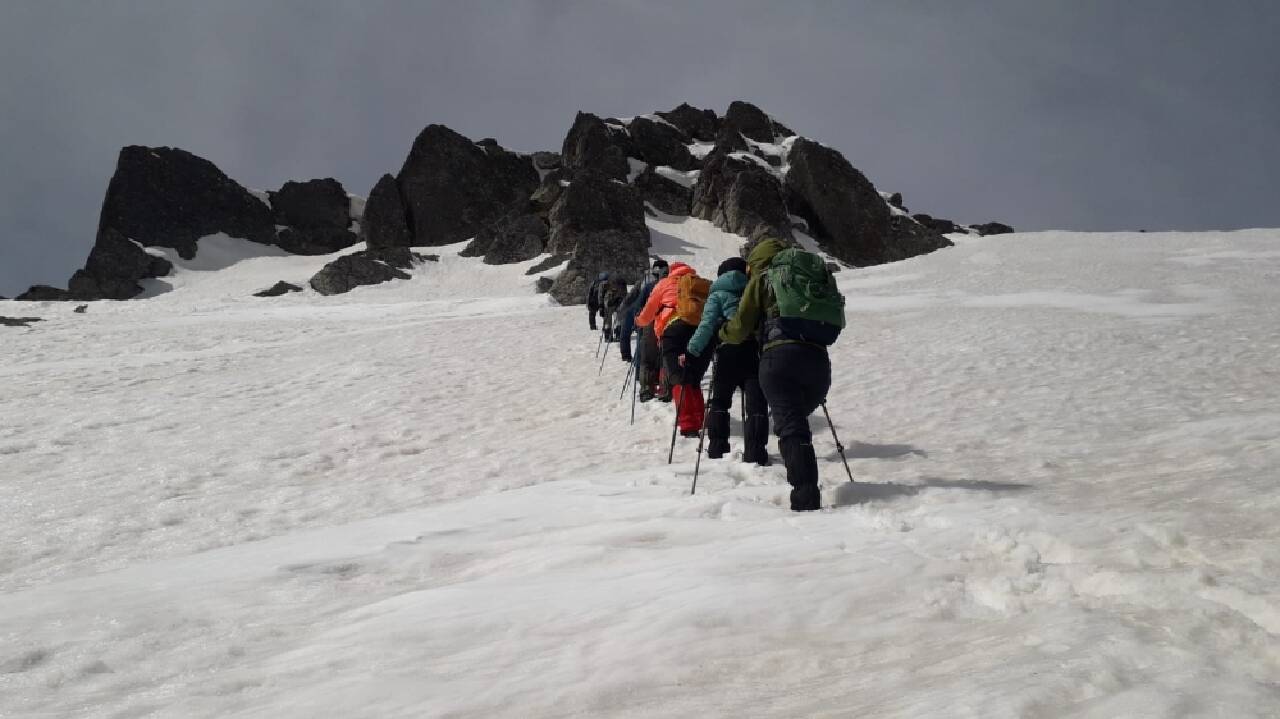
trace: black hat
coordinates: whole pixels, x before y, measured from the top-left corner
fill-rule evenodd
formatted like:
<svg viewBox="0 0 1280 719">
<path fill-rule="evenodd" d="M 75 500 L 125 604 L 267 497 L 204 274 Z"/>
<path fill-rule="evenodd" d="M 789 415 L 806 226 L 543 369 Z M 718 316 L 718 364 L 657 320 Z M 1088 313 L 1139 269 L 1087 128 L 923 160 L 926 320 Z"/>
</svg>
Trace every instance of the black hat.
<svg viewBox="0 0 1280 719">
<path fill-rule="evenodd" d="M 740 257 L 731 257 L 720 264 L 717 270 L 717 276 L 721 276 L 732 271 L 738 271 L 746 273 L 748 266 L 746 260 Z"/>
<path fill-rule="evenodd" d="M 668 263 L 664 260 L 660 258 L 655 259 L 652 265 L 652 268 L 668 268 Z"/>
</svg>

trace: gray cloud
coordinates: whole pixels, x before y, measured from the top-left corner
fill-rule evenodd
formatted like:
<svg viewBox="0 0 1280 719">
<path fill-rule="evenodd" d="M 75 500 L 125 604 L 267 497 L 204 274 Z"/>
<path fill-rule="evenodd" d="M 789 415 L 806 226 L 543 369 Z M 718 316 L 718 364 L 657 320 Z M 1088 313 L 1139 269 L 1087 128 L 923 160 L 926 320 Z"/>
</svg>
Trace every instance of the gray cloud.
<svg viewBox="0 0 1280 719">
<path fill-rule="evenodd" d="M 120 145 L 176 145 L 205 156 L 247 186 L 272 189 L 288 179 L 333 176 L 361 195 L 383 171 L 396 171 L 420 127 L 438 121 L 474 137 L 492 136 L 519 150 L 557 148 L 576 110 L 628 116 L 689 101 L 722 111 L 732 99 L 750 99 L 798 131 L 839 148 L 882 189 L 903 191 L 912 209 L 971 222 L 997 218 L 1024 229 L 1197 229 L 1280 225 L 1280 100 L 1279 5 L 1270 2 L 1074 1 L 776 3 L 772 2 L 491 2 L 143 1 L 106 3 L 16 1 L 0 5 L 0 234 L 0 294 L 14 294 L 34 282 L 62 284 L 90 248 L 102 196 Z"/>
</svg>

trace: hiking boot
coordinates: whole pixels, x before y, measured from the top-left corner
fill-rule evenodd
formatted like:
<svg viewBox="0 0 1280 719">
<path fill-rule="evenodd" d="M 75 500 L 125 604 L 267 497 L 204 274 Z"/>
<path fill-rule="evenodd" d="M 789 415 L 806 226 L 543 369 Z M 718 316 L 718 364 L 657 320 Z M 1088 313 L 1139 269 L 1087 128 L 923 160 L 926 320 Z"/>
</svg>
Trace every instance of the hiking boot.
<svg viewBox="0 0 1280 719">
<path fill-rule="evenodd" d="M 821 509 L 821 494 L 818 485 L 803 485 L 798 487 L 793 488 L 790 494 L 790 498 L 791 510 L 796 512 L 807 511 L 815 511 Z"/>
<path fill-rule="evenodd" d="M 681 430 L 680 435 L 685 438 L 690 438 L 697 439 L 700 435 L 700 430 Z"/>
<path fill-rule="evenodd" d="M 707 455 L 709 459 L 719 459 L 729 452 L 730 446 L 728 440 L 716 439 L 711 439 L 708 444 Z"/>
<path fill-rule="evenodd" d="M 664 403 L 668 403 L 672 402 L 672 398 L 670 394 L 660 394 L 655 397 L 659 401 Z"/>
<path fill-rule="evenodd" d="M 641 391 L 638 396 L 638 402 L 644 403 L 652 400 L 656 397 L 652 391 Z"/>
</svg>

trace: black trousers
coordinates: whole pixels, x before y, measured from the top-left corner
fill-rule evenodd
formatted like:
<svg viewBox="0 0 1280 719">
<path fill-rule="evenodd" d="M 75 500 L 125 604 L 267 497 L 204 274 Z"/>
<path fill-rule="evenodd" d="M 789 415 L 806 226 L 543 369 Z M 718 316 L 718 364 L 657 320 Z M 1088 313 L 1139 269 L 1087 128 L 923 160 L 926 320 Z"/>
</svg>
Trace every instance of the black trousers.
<svg viewBox="0 0 1280 719">
<path fill-rule="evenodd" d="M 767 448 L 768 432 L 768 407 L 759 380 L 759 344 L 752 340 L 738 345 L 722 344 L 715 351 L 707 426 L 708 458 L 719 458 L 729 451 L 730 419 L 734 393 L 740 389 L 744 392 L 744 446 L 743 461 L 765 465 L 769 463 Z"/>
<path fill-rule="evenodd" d="M 773 419 L 774 433 L 779 437 L 779 449 L 786 466 L 788 482 L 794 487 L 791 493 L 792 509 L 799 511 L 819 508 L 818 471 L 808 419 L 809 415 L 824 402 L 831 383 L 831 367 L 826 347 L 800 343 L 788 343 L 776 346 L 763 352 L 760 363 L 759 378 Z"/>
<path fill-rule="evenodd" d="M 640 395 L 652 397 L 657 388 L 661 358 L 659 354 L 658 344 L 653 325 L 651 324 L 641 328 L 640 339 L 636 346 L 638 369 L 638 374 L 640 381 Z"/>
<path fill-rule="evenodd" d="M 708 357 L 686 357 L 686 365 L 679 365 L 679 356 L 685 353 L 689 341 L 696 330 L 696 326 L 690 325 L 678 319 L 671 319 L 664 329 L 661 344 L 662 365 L 671 386 L 680 385 L 699 385 L 710 363 Z"/>
</svg>

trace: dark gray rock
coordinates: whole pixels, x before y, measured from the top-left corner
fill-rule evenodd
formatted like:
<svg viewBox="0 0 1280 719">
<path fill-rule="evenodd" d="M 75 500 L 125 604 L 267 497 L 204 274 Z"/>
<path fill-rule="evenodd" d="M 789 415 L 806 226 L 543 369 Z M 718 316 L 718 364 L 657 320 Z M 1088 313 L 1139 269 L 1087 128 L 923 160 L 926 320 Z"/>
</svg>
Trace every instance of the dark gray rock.
<svg viewBox="0 0 1280 719">
<path fill-rule="evenodd" d="M 381 248 L 372 250 L 365 250 L 342 256 L 327 265 L 310 280 L 309 284 L 314 290 L 323 295 L 343 294 L 359 286 L 376 284 L 395 279 L 409 279 L 410 275 L 402 270 L 411 269 L 415 262 L 420 262 L 431 258 L 414 253 L 405 248 Z"/>
<path fill-rule="evenodd" d="M 575 171 L 565 168 L 559 168 L 548 173 L 543 179 L 540 185 L 532 194 L 530 198 L 530 203 L 536 212 L 546 215 L 558 200 L 564 189 L 564 183 L 571 181 Z"/>
<path fill-rule="evenodd" d="M 644 221 L 643 203 L 635 188 L 594 172 L 580 172 L 562 194 L 550 212 L 550 237 L 546 250 L 554 254 L 570 255 L 568 262 L 556 279 L 550 295 L 562 304 L 583 304 L 590 281 L 602 271 L 618 272 L 630 283 L 638 280 L 648 268 L 649 231 Z"/>
<path fill-rule="evenodd" d="M 128 146 L 121 150 L 115 172 L 109 184 L 100 217 L 99 232 L 109 229 L 146 246 L 174 248 L 184 260 L 195 257 L 197 238 L 219 233 L 264 244 L 272 244 L 276 238 L 271 209 L 205 159 L 176 148 Z"/>
<path fill-rule="evenodd" d="M 66 290 L 46 285 L 34 285 L 30 288 L 13 299 L 17 301 L 65 301 L 76 299 Z"/>
<path fill-rule="evenodd" d="M 592 171 L 614 179 L 624 180 L 629 176 L 630 168 L 627 158 L 629 154 L 629 139 L 625 131 L 618 126 L 611 127 L 595 115 L 579 112 L 563 143 L 562 154 L 563 165 L 567 168 Z"/>
<path fill-rule="evenodd" d="M 750 151 L 749 146 L 739 131 L 728 125 L 722 126 L 715 139 L 715 145 L 713 152 L 719 150 L 722 154 L 727 152 Z M 704 167 L 706 162 L 706 158 L 704 158 Z"/>
<path fill-rule="evenodd" d="M 102 299 L 125 300 L 140 294 L 144 289 L 139 285 L 140 280 L 164 276 L 172 272 L 172 265 L 168 260 L 148 254 L 137 244 L 127 239 L 116 230 L 106 226 L 100 232 L 83 269 L 77 270 L 70 280 L 68 286 L 69 299 L 93 300 Z"/>
<path fill-rule="evenodd" d="M 780 181 L 770 172 L 751 160 L 732 157 L 720 147 L 709 154 L 693 190 L 691 215 L 711 221 L 720 228 L 749 238 L 761 235 L 770 236 L 789 243 L 793 237 L 784 191 Z"/>
<path fill-rule="evenodd" d="M 528 269 L 525 274 L 530 275 L 538 274 L 545 271 L 553 268 L 565 263 L 570 258 L 566 255 L 551 255 L 537 263 Z"/>
<path fill-rule="evenodd" d="M 531 154 L 533 163 L 536 169 L 541 170 L 548 171 L 557 169 L 563 166 L 562 158 L 560 153 L 545 151 L 536 151 Z"/>
<path fill-rule="evenodd" d="M 0 326 L 28 326 L 35 322 L 43 321 L 43 318 L 33 317 L 12 317 L 0 316 Z"/>
<path fill-rule="evenodd" d="M 289 293 L 302 291 L 302 288 L 287 282 L 279 281 L 271 287 L 252 294 L 256 297 L 274 297 L 283 295 Z"/>
<path fill-rule="evenodd" d="M 300 182 L 286 182 L 279 190 L 268 193 L 275 223 L 300 229 L 325 228 L 347 230 L 351 222 L 349 198 L 341 183 L 331 177 Z"/>
<path fill-rule="evenodd" d="M 743 101 L 734 101 L 729 107 L 724 117 L 723 125 L 740 133 L 744 136 L 754 141 L 772 143 L 775 139 L 775 123 L 769 116 L 753 104 Z M 794 135 L 789 130 L 783 129 L 787 135 Z"/>
<path fill-rule="evenodd" d="M 83 314 L 87 312 L 88 306 L 87 304 L 81 304 L 74 308 L 73 312 Z"/>
<path fill-rule="evenodd" d="M 965 230 L 949 220 L 940 218 L 935 218 L 927 214 L 921 213 L 912 215 L 913 220 L 939 234 L 946 234 L 960 232 L 965 232 Z"/>
<path fill-rule="evenodd" d="M 642 117 L 636 117 L 630 124 L 631 147 L 636 157 L 649 164 L 669 166 L 675 169 L 685 171 L 697 169 L 701 163 L 688 151 L 689 137 L 674 126 Z"/>
<path fill-rule="evenodd" d="M 406 205 L 409 229 L 415 246 L 436 246 L 458 242 L 474 236 L 486 226 L 500 218 L 513 203 L 526 200 L 538 185 L 538 174 L 528 157 L 504 150 L 495 143 L 481 146 L 442 125 L 429 125 L 417 138 L 396 180 Z"/>
<path fill-rule="evenodd" d="M 685 102 L 669 112 L 662 112 L 656 113 L 661 117 L 677 127 L 689 137 L 696 140 L 706 142 L 714 141 L 720 129 L 720 120 L 713 110 L 704 110 L 696 108 Z"/>
<path fill-rule="evenodd" d="M 544 252 L 549 236 L 549 230 L 546 220 L 535 214 L 513 214 L 505 218 L 488 231 L 493 234 L 493 238 L 484 255 L 484 263 L 492 265 L 510 264 L 527 261 L 535 258 Z"/>
<path fill-rule="evenodd" d="M 369 249 L 389 247 L 409 247 L 413 245 L 413 236 L 409 229 L 407 212 L 399 186 L 395 178 L 389 174 L 384 174 L 377 182 L 369 194 L 361 222 L 361 232 Z"/>
<path fill-rule="evenodd" d="M 982 236 L 1015 233 L 1014 227 L 998 222 L 989 222 L 971 226 Z"/>
<path fill-rule="evenodd" d="M 905 212 L 908 211 L 904 204 L 902 193 L 896 192 L 891 194 L 888 200 L 889 204 Z"/>
<path fill-rule="evenodd" d="M 649 165 L 644 171 L 638 175 L 633 183 L 643 200 L 659 211 L 671 215 L 689 215 L 693 193 L 692 189 L 658 173 L 653 165 Z"/>
<path fill-rule="evenodd" d="M 873 265 L 902 259 L 952 245 L 949 240 L 906 217 L 894 216 L 871 182 L 837 151 L 801 137 L 792 144 L 788 159 L 790 166 L 786 181 L 788 205 L 793 213 L 804 218 L 826 252 L 843 261 L 860 266 Z"/>
<path fill-rule="evenodd" d="M 317 227 L 313 228 L 301 228 L 287 227 L 277 231 L 275 244 L 288 252 L 299 255 L 318 255 L 331 254 L 351 246 L 359 242 L 359 237 L 354 233 L 346 229 Z"/>
<path fill-rule="evenodd" d="M 554 280 L 547 277 L 540 277 L 535 282 L 535 292 L 539 294 L 548 293 L 554 284 Z"/>
</svg>

